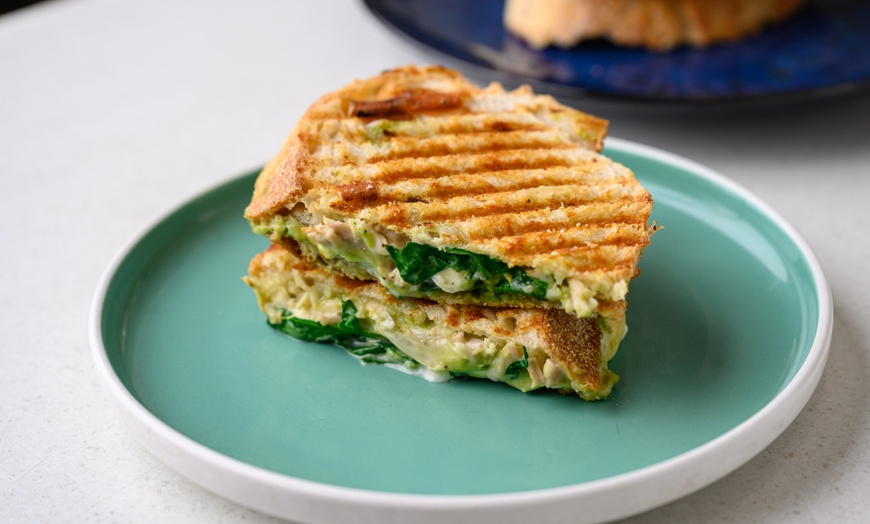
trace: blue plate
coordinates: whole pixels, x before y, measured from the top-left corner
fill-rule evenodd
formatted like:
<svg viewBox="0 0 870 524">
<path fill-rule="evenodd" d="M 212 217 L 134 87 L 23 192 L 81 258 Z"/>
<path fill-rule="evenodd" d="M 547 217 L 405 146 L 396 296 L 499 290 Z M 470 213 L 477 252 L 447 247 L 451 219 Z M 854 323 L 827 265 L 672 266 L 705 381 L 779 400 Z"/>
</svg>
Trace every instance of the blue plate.
<svg viewBox="0 0 870 524">
<path fill-rule="evenodd" d="M 870 5 L 859 1 L 811 2 L 791 18 L 739 43 L 715 45 L 706 49 L 679 48 L 669 52 L 656 52 L 615 46 L 604 41 L 589 41 L 570 49 L 548 48 L 538 52 L 505 31 L 502 22 L 503 0 L 443 0 L 435 2 L 424 0 L 365 0 L 366 5 L 387 26 L 445 63 L 485 80 L 498 80 L 508 85 L 531 83 L 536 90 L 570 98 L 590 96 L 649 101 L 690 103 L 733 102 L 798 99 L 851 92 L 870 86 L 870 54 L 866 51 L 870 32 Z"/>
</svg>

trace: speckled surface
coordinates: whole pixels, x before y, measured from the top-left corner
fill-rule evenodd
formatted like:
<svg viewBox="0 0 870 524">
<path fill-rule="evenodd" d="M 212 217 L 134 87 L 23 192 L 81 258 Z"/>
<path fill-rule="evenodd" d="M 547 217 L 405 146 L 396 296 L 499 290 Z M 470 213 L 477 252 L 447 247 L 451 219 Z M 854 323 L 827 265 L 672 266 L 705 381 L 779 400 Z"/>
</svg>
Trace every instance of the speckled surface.
<svg viewBox="0 0 870 524">
<path fill-rule="evenodd" d="M 92 367 L 87 333 L 88 309 L 98 280 L 113 254 L 143 224 L 211 184 L 261 165 L 275 152 L 292 124 L 318 95 L 348 80 L 401 64 L 426 60 L 385 31 L 357 2 L 152 2 L 71 0 L 41 4 L 0 18 L 0 204 L 4 217 L 0 230 L 0 522 L 269 522 L 275 520 L 209 493 L 159 462 L 132 438 L 103 395 Z M 771 446 L 739 470 L 697 493 L 627 521 L 638 524 L 694 522 L 866 522 L 870 517 L 870 409 L 867 402 L 870 379 L 870 277 L 865 267 L 870 254 L 866 213 L 870 176 L 870 96 L 853 96 L 797 105 L 726 109 L 673 109 L 590 101 L 583 108 L 611 119 L 611 134 L 681 154 L 717 170 L 753 191 L 797 227 L 817 253 L 830 282 L 835 302 L 835 327 L 828 365 L 808 406 Z"/>
</svg>

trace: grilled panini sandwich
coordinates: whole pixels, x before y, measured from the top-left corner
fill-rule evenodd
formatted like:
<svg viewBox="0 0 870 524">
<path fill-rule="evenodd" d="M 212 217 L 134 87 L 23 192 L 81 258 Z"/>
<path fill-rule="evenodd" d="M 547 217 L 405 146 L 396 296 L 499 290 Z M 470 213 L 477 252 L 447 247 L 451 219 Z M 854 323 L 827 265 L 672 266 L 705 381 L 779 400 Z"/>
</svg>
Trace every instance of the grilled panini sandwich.
<svg viewBox="0 0 870 524">
<path fill-rule="evenodd" d="M 254 289 L 260 306 L 266 314 L 270 325 L 300 339 L 338 344 L 365 362 L 384 364 L 437 381 L 460 376 L 483 378 L 505 383 L 524 391 L 547 387 L 566 393 L 575 392 L 587 400 L 605 398 L 618 378 L 606 367 L 624 333 L 624 323 L 598 317 L 580 318 L 557 309 L 511 308 L 441 304 L 425 299 L 397 299 L 378 283 L 353 279 L 311 266 L 281 247 L 274 245 L 251 261 L 246 282 Z"/>
<path fill-rule="evenodd" d="M 653 199 L 627 168 L 599 154 L 608 122 L 559 104 L 552 97 L 536 95 L 527 87 L 507 92 L 498 83 L 480 89 L 455 72 L 444 68 L 407 66 L 353 83 L 318 100 L 303 116 L 276 157 L 261 171 L 246 216 L 255 230 L 314 264 L 355 279 L 376 280 L 395 296 L 425 298 L 448 304 L 558 308 L 579 317 L 599 315 L 617 318 L 652 228 L 648 224 Z"/>
</svg>

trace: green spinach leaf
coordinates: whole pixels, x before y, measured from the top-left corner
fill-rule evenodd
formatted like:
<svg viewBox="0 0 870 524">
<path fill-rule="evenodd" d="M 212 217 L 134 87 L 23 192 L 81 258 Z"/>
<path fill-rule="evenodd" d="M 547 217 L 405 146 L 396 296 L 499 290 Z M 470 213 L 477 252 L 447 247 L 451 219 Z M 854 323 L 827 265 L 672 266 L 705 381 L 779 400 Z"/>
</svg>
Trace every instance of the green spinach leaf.
<svg viewBox="0 0 870 524">
<path fill-rule="evenodd" d="M 460 272 L 465 272 L 468 278 L 480 281 L 494 280 L 501 277 L 494 286 L 495 294 L 510 293 L 519 293 L 528 295 L 540 300 L 545 299 L 548 285 L 542 280 L 530 276 L 522 269 L 517 267 L 511 268 L 504 262 L 491 257 L 456 248 L 441 250 L 432 246 L 409 242 L 400 250 L 392 246 L 387 246 L 388 251 L 403 279 L 410 284 L 424 286 L 424 289 L 430 289 L 429 280 L 437 273 L 447 268 Z"/>
<path fill-rule="evenodd" d="M 301 340 L 323 343 L 333 343 L 361 358 L 364 362 L 391 363 L 416 362 L 410 357 L 404 353 L 385 337 L 365 331 L 361 328 L 359 320 L 356 316 L 357 310 L 353 303 L 345 300 L 342 304 L 341 318 L 338 324 L 332 325 L 324 325 L 317 322 L 292 316 L 291 312 L 285 310 L 280 323 L 269 323 L 272 327 Z"/>
<path fill-rule="evenodd" d="M 504 277 L 497 283 L 494 289 L 496 294 L 511 293 L 516 293 L 528 295 L 538 300 L 545 300 L 548 286 L 546 282 L 530 276 L 524 271 L 518 268 L 512 268 L 509 274 L 510 278 Z"/>
<path fill-rule="evenodd" d="M 519 360 L 515 361 L 508 366 L 505 371 L 505 375 L 507 378 L 514 379 L 518 378 L 521 372 L 527 369 L 529 364 L 527 352 L 525 347 L 523 347 L 523 358 Z"/>
</svg>

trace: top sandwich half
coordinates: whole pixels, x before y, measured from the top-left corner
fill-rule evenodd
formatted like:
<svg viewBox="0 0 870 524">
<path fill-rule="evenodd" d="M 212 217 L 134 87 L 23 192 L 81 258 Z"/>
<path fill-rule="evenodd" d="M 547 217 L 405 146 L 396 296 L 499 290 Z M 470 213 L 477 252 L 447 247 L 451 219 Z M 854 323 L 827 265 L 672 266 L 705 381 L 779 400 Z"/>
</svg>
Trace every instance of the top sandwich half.
<svg viewBox="0 0 870 524">
<path fill-rule="evenodd" d="M 295 126 L 278 155 L 265 167 L 256 181 L 253 198 L 245 213 L 254 230 L 320 266 L 357 279 L 377 280 L 396 296 L 427 297 L 441 302 L 561 308 L 581 317 L 623 310 L 621 306 L 653 228 L 648 223 L 653 199 L 627 168 L 599 154 L 608 122 L 557 103 L 551 96 L 536 95 L 526 86 L 507 92 L 497 82 L 481 89 L 447 68 L 406 66 L 366 80 L 358 80 L 316 101 Z"/>
</svg>

